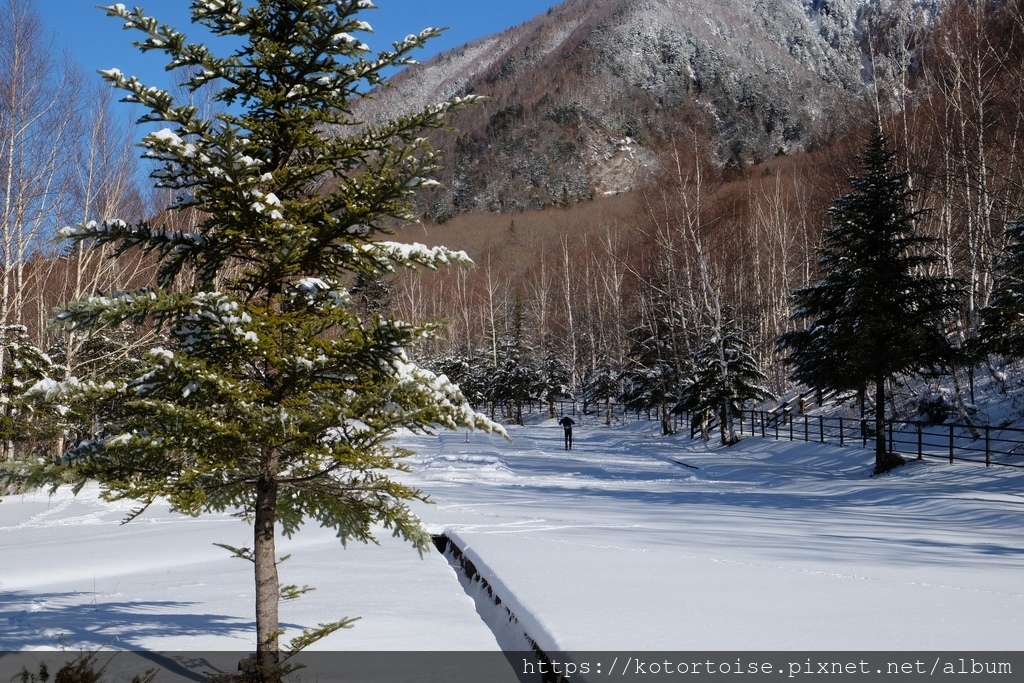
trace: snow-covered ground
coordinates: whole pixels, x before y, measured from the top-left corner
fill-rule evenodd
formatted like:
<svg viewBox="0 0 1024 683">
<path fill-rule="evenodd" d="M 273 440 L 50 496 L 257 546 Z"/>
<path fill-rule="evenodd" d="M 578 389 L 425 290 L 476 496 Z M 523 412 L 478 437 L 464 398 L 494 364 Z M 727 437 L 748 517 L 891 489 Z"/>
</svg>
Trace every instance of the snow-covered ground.
<svg viewBox="0 0 1024 683">
<path fill-rule="evenodd" d="M 409 441 L 419 451 L 417 479 L 437 498 L 436 509 L 423 513 L 435 531 L 446 530 L 526 625 L 544 650 L 757 650 L 1018 649 L 1024 640 L 1024 592 L 1019 579 L 1024 563 L 1024 472 L 918 461 L 882 477 L 870 478 L 874 452 L 751 438 L 729 449 L 707 449 L 702 442 L 653 436 L 649 423 L 635 423 L 630 429 L 582 428 L 572 452 L 561 451 L 560 432 L 553 424 L 512 430 L 513 444 L 480 435 Z"/>
<path fill-rule="evenodd" d="M 486 434 L 402 435 L 400 442 L 416 451 L 409 480 L 429 492 L 435 503 L 416 508 L 432 532 L 448 534 L 503 601 L 493 610 L 477 585 L 460 577 L 438 552 L 420 559 L 413 549 L 384 535 L 381 546 L 341 546 L 330 531 L 309 527 L 280 546 L 293 557 L 281 567 L 283 582 L 314 585 L 317 591 L 282 607 L 282 620 L 290 632 L 345 616 L 362 616 L 354 628 L 333 634 L 315 647 L 328 650 L 488 650 L 523 647 L 523 630 L 544 650 L 1017 650 L 1024 641 L 1024 471 L 916 461 L 883 477 L 871 478 L 872 451 L 750 438 L 727 450 L 682 437 L 660 437 L 655 423 L 637 422 L 622 426 L 577 425 L 575 450 L 563 451 L 561 430 L 552 420 L 510 430 L 512 442 Z M 154 508 L 126 526 L 117 524 L 128 508 L 100 503 L 90 487 L 74 498 L 67 492 L 4 497 L 0 507 L 0 650 L 99 647 L 157 650 L 252 650 L 253 636 L 251 566 L 212 544 L 246 545 L 250 532 L 247 524 L 224 514 L 188 519 Z M 509 626 L 504 609 L 513 611 L 519 623 Z"/>
</svg>

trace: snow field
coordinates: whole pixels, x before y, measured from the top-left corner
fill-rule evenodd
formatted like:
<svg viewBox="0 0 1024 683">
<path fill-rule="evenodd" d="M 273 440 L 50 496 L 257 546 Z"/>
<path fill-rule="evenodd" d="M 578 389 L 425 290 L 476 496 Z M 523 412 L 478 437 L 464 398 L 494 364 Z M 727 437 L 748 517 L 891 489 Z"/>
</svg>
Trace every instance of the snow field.
<svg viewBox="0 0 1024 683">
<path fill-rule="evenodd" d="M 280 543 L 279 554 L 293 554 L 281 568 L 282 582 L 316 586 L 316 591 L 281 607 L 288 634 L 346 616 L 361 616 L 354 628 L 333 634 L 314 647 L 323 650 L 466 650 L 523 649 L 522 630 L 546 651 L 655 650 L 1016 650 L 1024 640 L 1024 589 L 1020 585 L 1024 541 L 1019 522 L 1024 506 L 1024 471 L 916 461 L 886 476 L 871 479 L 872 451 L 753 438 L 728 449 L 656 434 L 657 424 L 641 422 L 609 428 L 576 422 L 574 451 L 563 451 L 561 428 L 552 420 L 510 429 L 511 441 L 482 433 L 446 432 L 436 436 L 400 435 L 399 444 L 414 450 L 408 482 L 429 492 L 434 504 L 415 507 L 432 533 L 448 534 L 519 621 L 511 625 L 503 609 L 489 609 L 477 586 L 457 576 L 444 557 L 433 551 L 421 560 L 409 546 L 382 533 L 380 546 L 341 546 L 331 531 L 310 526 Z M 245 522 L 223 514 L 190 519 L 154 507 L 126 526 L 118 525 L 131 506 L 99 502 L 96 489 L 88 486 L 76 499 L 64 488 L 51 499 L 44 493 L 3 497 L 0 513 L 0 650 L 96 648 L 251 651 L 253 644 L 251 567 L 212 544 L 248 545 L 251 531 Z"/>
<path fill-rule="evenodd" d="M 560 430 L 553 423 L 511 429 L 512 443 L 476 434 L 468 445 L 455 435 L 440 436 L 443 465 L 429 453 L 428 440 L 408 439 L 420 452 L 416 483 L 432 493 L 437 504 L 427 517 L 436 531 L 443 529 L 461 547 L 542 648 L 549 651 L 620 650 L 770 650 L 1017 649 L 1024 636 L 1023 591 L 1017 586 L 1024 541 L 1015 520 L 1021 511 L 1023 475 L 1013 470 L 917 461 L 888 476 L 871 479 L 872 451 L 752 439 L 725 450 L 683 438 L 654 436 L 648 423 L 577 429 L 576 449 L 562 451 Z"/>
<path fill-rule="evenodd" d="M 251 545 L 251 527 L 227 514 L 188 518 L 154 507 L 127 525 L 119 524 L 130 506 L 99 502 L 95 487 L 88 487 L 75 500 L 66 488 L 49 500 L 45 493 L 4 497 L 0 513 L 0 650 L 106 648 L 160 650 L 253 651 L 255 635 L 251 566 L 212 544 Z M 278 555 L 293 554 L 279 569 L 282 582 L 316 587 L 315 591 L 281 606 L 282 624 L 290 638 L 304 629 L 347 616 L 361 617 L 354 628 L 336 633 L 318 645 L 327 650 L 419 649 L 496 649 L 493 635 L 476 616 L 471 599 L 461 591 L 446 561 L 434 552 L 421 559 L 409 545 L 382 533 L 380 546 L 356 544 L 343 548 L 331 531 L 310 526 L 291 539 L 279 539 Z"/>
</svg>

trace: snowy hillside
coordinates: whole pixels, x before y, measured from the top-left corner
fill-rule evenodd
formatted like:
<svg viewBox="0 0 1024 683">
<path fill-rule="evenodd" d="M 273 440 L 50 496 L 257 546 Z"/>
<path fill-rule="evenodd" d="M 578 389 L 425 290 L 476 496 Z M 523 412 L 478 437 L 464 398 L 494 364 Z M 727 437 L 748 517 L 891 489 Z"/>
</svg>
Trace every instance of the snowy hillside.
<svg viewBox="0 0 1024 683">
<path fill-rule="evenodd" d="M 546 650 L 1013 650 L 1024 640 L 1024 594 L 1019 583 L 1024 472 L 918 461 L 887 476 L 871 479 L 871 451 L 751 438 L 725 451 L 680 437 L 659 437 L 646 421 L 615 427 L 578 424 L 574 451 L 565 452 L 554 420 L 512 430 L 513 442 L 475 433 L 400 438 L 415 451 L 411 481 L 429 491 L 436 504 L 418 509 L 432 532 L 449 536 L 503 603 L 497 607 L 478 581 L 461 580 L 440 554 L 420 559 L 408 548 L 385 537 L 381 546 L 341 548 L 328 532 L 307 528 L 280 548 L 294 556 L 282 568 L 283 581 L 315 585 L 318 592 L 283 607 L 282 620 L 290 631 L 346 615 L 363 617 L 353 629 L 334 634 L 316 647 L 327 650 L 463 650 L 526 649 L 524 634 Z M 42 494 L 5 497 L 0 505 L 0 604 L 0 650 L 87 648 L 248 651 L 253 645 L 251 570 L 212 543 L 246 544 L 250 531 L 244 522 L 221 515 L 189 520 L 157 509 L 120 528 L 125 508 L 99 503 L 91 488 L 74 500 L 64 489 L 51 499 Z"/>
<path fill-rule="evenodd" d="M 653 154 L 662 152 L 700 120 L 720 163 L 744 164 L 807 148 L 818 134 L 858 121 L 855 104 L 874 80 L 891 92 L 904 77 L 906 46 L 886 43 L 900 40 L 904 31 L 921 31 L 945 1 L 897 2 L 890 0 L 788 0 L 774 1 L 720 0 L 711 4 L 694 0 L 568 0 L 526 23 L 464 45 L 396 76 L 390 87 L 362 106 L 359 113 L 371 120 L 398 113 L 415 111 L 445 98 L 471 93 L 489 96 L 490 102 L 458 119 L 459 136 L 441 140 L 451 163 L 443 178 L 445 187 L 432 201 L 428 214 L 440 221 L 464 211 L 510 212 L 581 200 L 642 186 L 653 169 Z M 874 23 L 883 34 L 870 67 L 866 36 Z M 628 137 L 635 141 L 635 154 L 626 164 L 616 148 Z"/>
</svg>

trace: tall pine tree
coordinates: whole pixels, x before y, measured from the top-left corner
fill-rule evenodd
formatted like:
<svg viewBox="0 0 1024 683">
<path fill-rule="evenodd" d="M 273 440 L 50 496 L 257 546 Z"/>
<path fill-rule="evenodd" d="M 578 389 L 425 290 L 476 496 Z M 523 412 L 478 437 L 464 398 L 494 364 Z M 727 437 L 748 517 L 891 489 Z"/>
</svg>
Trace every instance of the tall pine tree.
<svg viewBox="0 0 1024 683">
<path fill-rule="evenodd" d="M 106 9 L 141 34 L 139 49 L 167 54 L 170 68 L 184 68 L 190 89 L 212 88 L 224 111 L 207 120 L 196 109 L 115 70 L 103 72 L 106 80 L 148 111 L 142 120 L 165 125 L 144 139 L 145 155 L 159 163 L 153 178 L 175 195 L 171 208 L 199 221 L 185 229 L 166 228 L 158 221 L 129 225 L 120 221 L 90 222 L 65 231 L 70 241 L 152 253 L 159 262 L 157 286 L 139 291 L 93 296 L 70 305 L 59 320 L 84 332 L 125 322 L 160 327 L 170 340 L 144 357 L 142 370 L 126 381 L 99 384 L 84 378 L 40 385 L 39 393 L 100 407 L 100 433 L 77 444 L 65 458 L 81 480 L 98 479 L 107 498 L 139 500 L 138 512 L 161 497 L 186 515 L 239 508 L 254 525 L 253 547 L 235 550 L 254 565 L 257 660 L 264 679 L 280 678 L 279 586 L 274 526 L 291 536 L 307 519 L 336 530 L 341 541 L 371 541 L 378 523 L 423 551 L 430 539 L 407 504 L 424 496 L 391 476 L 405 467 L 390 439 L 397 429 L 467 426 L 501 430 L 469 407 L 457 386 L 411 363 L 404 351 L 430 333 L 429 327 L 393 319 L 381 310 L 358 304 L 350 290 L 355 283 L 377 282 L 398 268 L 469 263 L 464 253 L 382 240 L 396 222 L 414 221 L 411 194 L 429 184 L 439 161 L 423 135 L 474 98 L 456 99 L 378 124 L 364 124 L 353 113 L 353 103 L 382 82 L 383 71 L 411 63 L 410 53 L 439 32 L 430 28 L 374 56 L 357 36 L 372 30 L 357 14 L 373 5 L 367 0 L 193 0 L 192 18 L 228 43 L 226 57 L 150 17 L 119 4 Z M 341 619 L 291 641 L 293 650 L 349 622 Z"/>
<path fill-rule="evenodd" d="M 818 389 L 859 390 L 874 385 L 876 458 L 875 472 L 883 472 L 901 461 L 887 455 L 885 439 L 885 386 L 890 378 L 941 365 L 952 357 L 944 326 L 959 308 L 959 287 L 955 281 L 928 273 L 937 260 L 933 248 L 935 240 L 917 233 L 916 222 L 921 212 L 912 209 L 913 192 L 908 188 L 908 174 L 897 165 L 897 157 L 880 128 L 874 132 L 859 159 L 864 173 L 851 179 L 853 191 L 835 202 L 829 212 L 832 224 L 825 232 L 819 252 L 820 282 L 794 292 L 791 303 L 792 319 L 806 321 L 804 329 L 785 334 L 779 339 L 778 347 L 787 353 L 793 379 Z"/>
</svg>

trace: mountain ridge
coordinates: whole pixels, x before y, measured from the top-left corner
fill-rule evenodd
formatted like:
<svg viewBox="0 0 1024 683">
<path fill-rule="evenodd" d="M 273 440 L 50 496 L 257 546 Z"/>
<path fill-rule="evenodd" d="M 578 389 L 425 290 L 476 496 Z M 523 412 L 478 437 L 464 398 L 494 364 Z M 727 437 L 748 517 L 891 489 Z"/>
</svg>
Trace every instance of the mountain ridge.
<svg viewBox="0 0 1024 683">
<path fill-rule="evenodd" d="M 656 167 L 656 155 L 678 137 L 702 136 L 718 163 L 737 167 L 805 149 L 854 120 L 877 69 L 887 73 L 898 55 L 868 54 L 865 36 L 872 22 L 918 26 L 934 17 L 943 0 L 720 0 L 711 5 L 694 0 L 567 0 L 521 25 L 470 42 L 400 73 L 360 111 L 368 120 L 420 108 L 457 95 L 486 94 L 490 101 L 453 122 L 460 132 L 440 134 L 436 142 L 446 151 L 447 167 L 440 177 L 446 188 L 432 193 L 423 213 L 437 222 L 466 211 L 508 212 L 572 203 L 634 188 Z"/>
</svg>

